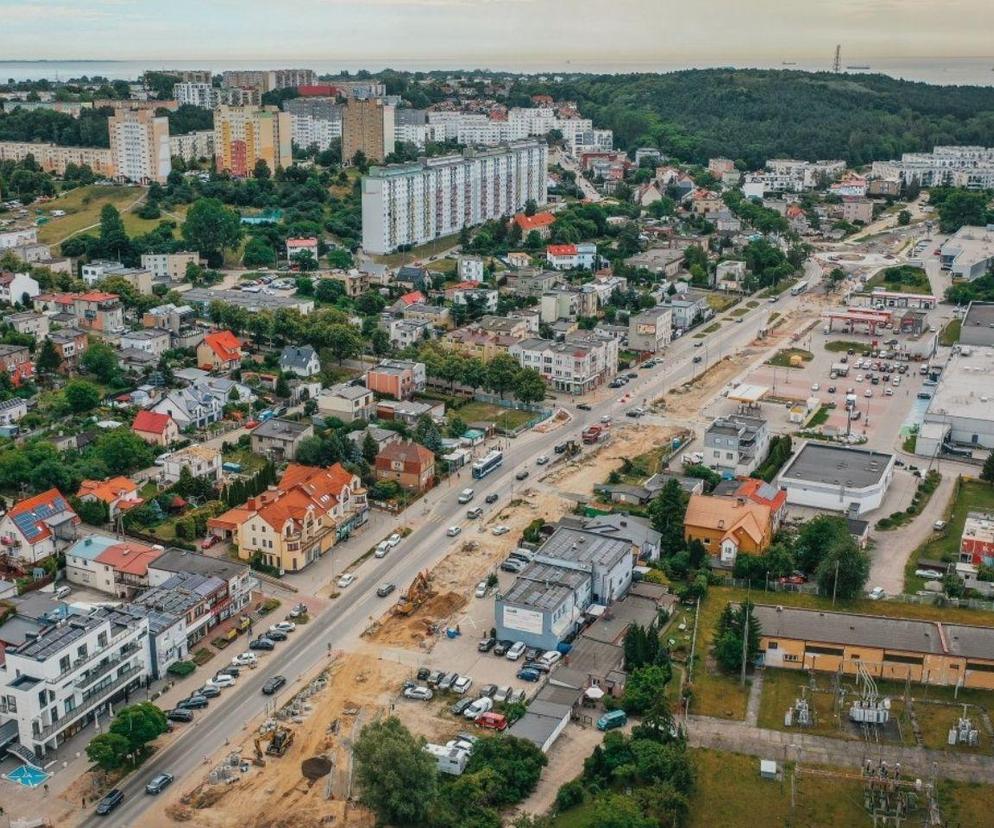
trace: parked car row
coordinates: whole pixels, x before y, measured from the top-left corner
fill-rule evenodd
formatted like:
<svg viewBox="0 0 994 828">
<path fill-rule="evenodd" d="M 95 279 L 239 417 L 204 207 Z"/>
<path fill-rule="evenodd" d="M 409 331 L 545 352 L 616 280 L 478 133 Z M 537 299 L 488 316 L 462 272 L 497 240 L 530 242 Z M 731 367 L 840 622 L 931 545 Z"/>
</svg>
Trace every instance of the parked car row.
<svg viewBox="0 0 994 828">
<path fill-rule="evenodd" d="M 219 697 L 223 690 L 234 687 L 240 675 L 240 669 L 244 666 L 255 666 L 255 662 L 243 657 L 249 655 L 255 660 L 254 654 L 245 654 L 234 659 L 230 666 L 219 669 L 212 678 L 207 680 L 202 687 L 194 691 L 187 697 L 179 701 L 174 708 L 166 712 L 166 717 L 168 721 L 183 723 L 193 722 L 194 710 L 203 709 L 208 706 L 210 699 Z"/>
<path fill-rule="evenodd" d="M 530 550 L 522 548 L 516 548 L 500 566 L 501 570 L 515 574 L 520 573 L 534 559 L 534 555 Z"/>
</svg>

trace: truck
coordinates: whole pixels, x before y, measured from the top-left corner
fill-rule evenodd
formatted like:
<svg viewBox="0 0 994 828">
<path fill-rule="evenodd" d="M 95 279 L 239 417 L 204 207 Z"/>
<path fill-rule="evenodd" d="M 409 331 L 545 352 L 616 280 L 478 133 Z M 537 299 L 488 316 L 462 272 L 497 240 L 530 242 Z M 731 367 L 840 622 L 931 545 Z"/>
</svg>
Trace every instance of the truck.
<svg viewBox="0 0 994 828">
<path fill-rule="evenodd" d="M 582 442 L 585 444 L 596 444 L 606 432 L 606 429 L 601 425 L 592 425 L 584 430 L 581 435 Z"/>
</svg>

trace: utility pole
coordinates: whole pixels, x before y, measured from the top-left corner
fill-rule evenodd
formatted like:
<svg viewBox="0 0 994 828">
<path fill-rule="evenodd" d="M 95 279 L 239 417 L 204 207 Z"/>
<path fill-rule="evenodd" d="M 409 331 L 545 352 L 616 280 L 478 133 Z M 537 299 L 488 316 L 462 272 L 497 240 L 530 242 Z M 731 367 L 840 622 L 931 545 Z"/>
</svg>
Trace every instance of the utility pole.
<svg viewBox="0 0 994 828">
<path fill-rule="evenodd" d="M 839 573 L 840 562 L 838 559 L 835 566 L 835 577 L 833 583 L 832 605 L 834 610 L 836 599 L 837 585 Z"/>
<path fill-rule="evenodd" d="M 833 64 L 833 72 L 837 74 L 841 72 L 841 46 L 840 44 L 836 46 L 834 61 Z"/>
<path fill-rule="evenodd" d="M 740 681 L 740 685 L 744 687 L 745 682 L 749 635 L 749 617 L 751 605 L 749 601 L 749 591 L 747 591 L 747 600 L 744 608 L 742 637 L 743 641 L 742 652 Z"/>
</svg>

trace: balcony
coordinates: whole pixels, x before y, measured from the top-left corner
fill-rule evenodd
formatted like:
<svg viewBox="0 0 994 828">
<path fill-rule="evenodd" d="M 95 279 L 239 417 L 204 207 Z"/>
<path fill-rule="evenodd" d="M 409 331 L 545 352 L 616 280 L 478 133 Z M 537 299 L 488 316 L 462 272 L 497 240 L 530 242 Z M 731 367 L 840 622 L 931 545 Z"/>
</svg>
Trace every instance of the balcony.
<svg viewBox="0 0 994 828">
<path fill-rule="evenodd" d="M 111 660 L 92 669 L 87 675 L 76 680 L 75 687 L 82 691 L 96 683 L 101 678 L 125 662 L 136 652 L 140 649 L 137 645 L 130 645 L 121 650 L 121 655 L 118 659 Z"/>
<path fill-rule="evenodd" d="M 79 672 L 81 667 L 87 664 L 107 655 L 116 645 L 129 636 L 139 638 L 146 634 L 147 630 L 137 629 L 130 629 L 114 638 L 104 647 L 82 658 L 73 661 L 68 668 L 53 679 L 48 679 L 47 683 L 52 685 L 61 684 L 69 673 Z M 138 645 L 132 642 L 132 646 L 137 649 Z M 127 648 L 122 647 L 122 651 Z"/>
<path fill-rule="evenodd" d="M 144 672 L 143 666 L 134 666 L 107 686 L 102 688 L 96 693 L 61 719 L 43 728 L 37 733 L 32 733 L 32 738 L 37 742 L 45 741 L 53 735 L 63 730 L 73 723 L 91 712 L 102 704 L 116 692 L 128 684 Z"/>
</svg>

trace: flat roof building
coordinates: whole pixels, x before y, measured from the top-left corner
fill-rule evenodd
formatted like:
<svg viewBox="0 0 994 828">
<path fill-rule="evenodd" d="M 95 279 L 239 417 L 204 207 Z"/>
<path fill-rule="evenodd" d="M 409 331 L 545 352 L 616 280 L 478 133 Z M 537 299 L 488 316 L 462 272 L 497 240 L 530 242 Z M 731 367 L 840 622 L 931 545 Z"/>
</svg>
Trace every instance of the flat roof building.
<svg viewBox="0 0 994 828">
<path fill-rule="evenodd" d="M 844 447 L 810 441 L 805 443 L 781 474 L 779 483 L 787 492 L 787 503 L 795 505 L 809 506 L 823 510 L 844 512 L 851 517 L 856 517 L 880 507 L 894 474 L 894 455 L 865 449 Z"/>
<path fill-rule="evenodd" d="M 931 457 L 941 454 L 943 447 L 950 444 L 975 448 L 994 449 L 994 421 L 991 414 L 994 409 L 994 347 L 961 346 L 959 352 L 953 354 L 945 365 L 937 385 L 932 390 L 932 394 L 916 444 L 915 454 Z"/>
<path fill-rule="evenodd" d="M 994 302 L 986 302 L 972 301 L 962 321 L 959 341 L 961 345 L 982 346 L 994 346 Z"/>
<path fill-rule="evenodd" d="M 953 275 L 969 280 L 974 280 L 986 274 L 994 264 L 994 224 L 985 227 L 969 226 L 962 227 L 942 245 L 939 253 L 942 270 L 951 271 Z"/>
</svg>

